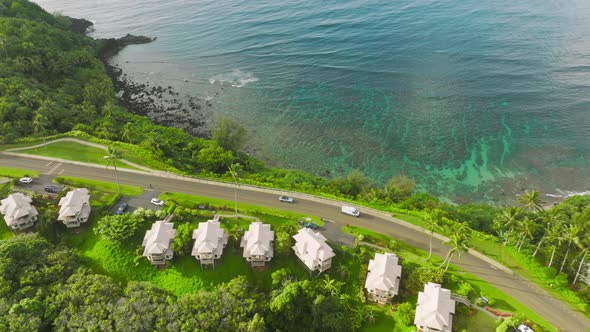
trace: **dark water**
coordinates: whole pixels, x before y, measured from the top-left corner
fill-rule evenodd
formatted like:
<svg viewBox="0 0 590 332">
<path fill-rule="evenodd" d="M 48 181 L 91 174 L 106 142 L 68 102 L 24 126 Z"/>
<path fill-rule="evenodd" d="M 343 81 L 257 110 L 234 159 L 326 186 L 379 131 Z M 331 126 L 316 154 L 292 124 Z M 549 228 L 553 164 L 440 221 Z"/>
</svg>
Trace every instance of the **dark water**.
<svg viewBox="0 0 590 332">
<path fill-rule="evenodd" d="M 129 32 L 159 37 L 153 44 L 129 47 L 114 60 L 137 80 L 174 86 L 182 92 L 210 99 L 214 112 L 234 115 L 249 129 L 249 148 L 258 156 L 278 166 L 301 168 L 320 174 L 342 175 L 353 169 L 361 169 L 379 184 L 402 172 L 416 179 L 420 188 L 456 200 L 507 200 L 525 188 L 536 188 L 551 194 L 588 190 L 590 183 L 588 164 L 590 144 L 590 1 L 481 1 L 459 0 L 437 1 L 225 1 L 137 1 L 101 1 L 45 0 L 37 2 L 48 10 L 95 20 L 95 36 L 120 36 Z"/>
</svg>

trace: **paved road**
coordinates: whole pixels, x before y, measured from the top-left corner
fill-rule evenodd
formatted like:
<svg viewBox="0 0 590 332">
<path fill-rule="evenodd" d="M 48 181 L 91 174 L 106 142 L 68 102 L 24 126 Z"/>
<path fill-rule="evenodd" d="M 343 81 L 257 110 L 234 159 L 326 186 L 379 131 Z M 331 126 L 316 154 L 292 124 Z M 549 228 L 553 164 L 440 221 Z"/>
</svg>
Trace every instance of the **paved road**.
<svg viewBox="0 0 590 332">
<path fill-rule="evenodd" d="M 370 229 L 423 249 L 428 249 L 428 236 L 423 232 L 396 222 L 384 214 L 363 213 L 359 219 L 341 214 L 337 202 L 301 194 L 292 194 L 297 199 L 294 204 L 282 203 L 277 200 L 278 191 L 256 188 L 250 189 L 242 185 L 238 191 L 238 201 L 270 207 L 287 209 L 332 220 L 341 225 L 351 224 Z M 471 254 L 464 254 L 461 261 L 454 261 L 460 268 L 477 276 L 507 293 L 536 312 L 562 331 L 581 332 L 590 330 L 590 320 L 554 298 L 539 287 L 527 281 L 492 266 L 487 262 Z M 145 187 L 150 184 L 155 191 L 173 191 L 224 199 L 233 200 L 234 191 L 233 186 L 226 184 L 216 184 L 209 182 L 150 174 L 121 169 L 119 175 L 121 183 Z M 76 165 L 63 162 L 56 168 L 55 163 L 26 157 L 17 157 L 0 154 L 0 165 L 4 166 L 38 170 L 44 173 L 57 174 L 108 181 L 114 182 L 113 169 Z M 438 239 L 433 239 L 433 254 L 443 258 L 448 248 Z"/>
</svg>

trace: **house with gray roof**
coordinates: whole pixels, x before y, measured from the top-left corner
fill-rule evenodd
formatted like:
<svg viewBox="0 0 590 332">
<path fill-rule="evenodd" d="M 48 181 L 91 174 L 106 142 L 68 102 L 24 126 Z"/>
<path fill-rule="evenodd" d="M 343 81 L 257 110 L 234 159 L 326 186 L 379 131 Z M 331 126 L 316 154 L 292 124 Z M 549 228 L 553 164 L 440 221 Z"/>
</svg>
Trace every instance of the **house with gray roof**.
<svg viewBox="0 0 590 332">
<path fill-rule="evenodd" d="M 368 295 L 368 299 L 374 302 L 385 304 L 391 301 L 394 296 L 398 294 L 402 269 L 401 265 L 399 263 L 399 259 L 394 253 L 386 253 L 384 254 L 376 253 L 375 258 L 369 261 L 368 270 L 365 286 Z"/>
<path fill-rule="evenodd" d="M 249 229 L 245 232 L 240 244 L 243 249 L 243 257 L 254 267 L 259 266 L 263 266 L 273 258 L 274 252 L 274 231 L 271 230 L 270 224 L 264 224 L 261 222 L 254 222 L 250 224 Z"/>
<path fill-rule="evenodd" d="M 63 222 L 68 228 L 79 227 L 81 223 L 84 223 L 88 221 L 91 210 L 89 199 L 90 199 L 90 193 L 88 189 L 84 188 L 79 188 L 68 192 L 65 196 L 61 198 L 59 202 L 60 208 L 58 220 Z"/>
<path fill-rule="evenodd" d="M 6 223 L 12 230 L 23 230 L 32 226 L 33 226 L 38 217 L 38 212 L 35 207 L 31 205 L 32 198 L 22 193 L 15 193 L 10 195 L 6 198 L 0 201 L 0 212 L 3 216 Z"/>
<path fill-rule="evenodd" d="M 297 256 L 311 272 L 317 270 L 321 273 L 331 267 L 331 260 L 335 255 L 332 249 L 326 243 L 326 239 L 320 232 L 314 232 L 308 228 L 302 228 L 297 234 L 293 236 L 296 242 L 292 248 Z"/>
<path fill-rule="evenodd" d="M 148 258 L 153 265 L 164 265 L 167 261 L 172 259 L 174 254 L 171 246 L 177 231 L 173 227 L 173 223 L 162 220 L 154 222 L 151 229 L 146 232 L 142 245 L 144 248 L 143 256 Z"/>
<path fill-rule="evenodd" d="M 442 288 L 440 284 L 429 282 L 425 287 L 423 292 L 419 292 L 418 297 L 414 323 L 419 331 L 428 332 L 452 332 L 452 321 L 455 310 L 455 301 L 451 299 L 451 291 L 447 289 Z"/>
<path fill-rule="evenodd" d="M 221 258 L 224 249 L 228 242 L 228 236 L 224 229 L 220 227 L 220 223 L 218 220 L 218 215 L 214 219 L 199 223 L 199 227 L 193 231 L 193 235 L 192 237 L 195 241 L 192 250 L 192 254 L 196 259 L 200 261 L 201 265 L 214 265 L 214 261 Z"/>
</svg>

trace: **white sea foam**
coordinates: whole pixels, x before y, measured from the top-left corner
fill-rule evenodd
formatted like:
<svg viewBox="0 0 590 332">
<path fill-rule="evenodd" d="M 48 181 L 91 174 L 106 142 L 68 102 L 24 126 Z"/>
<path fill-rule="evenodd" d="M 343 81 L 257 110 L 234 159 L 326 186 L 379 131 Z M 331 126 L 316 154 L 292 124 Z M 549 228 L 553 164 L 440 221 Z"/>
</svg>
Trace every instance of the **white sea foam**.
<svg viewBox="0 0 590 332">
<path fill-rule="evenodd" d="M 545 194 L 545 196 L 556 198 L 569 198 L 575 196 L 581 196 L 590 195 L 590 191 L 574 192 L 576 191 L 563 191 L 558 189 L 559 194 Z"/>
<path fill-rule="evenodd" d="M 260 80 L 251 73 L 242 72 L 238 68 L 230 73 L 225 73 L 213 76 L 209 80 L 210 84 L 219 84 L 221 85 L 228 84 L 234 87 L 242 87 L 249 83 Z"/>
</svg>

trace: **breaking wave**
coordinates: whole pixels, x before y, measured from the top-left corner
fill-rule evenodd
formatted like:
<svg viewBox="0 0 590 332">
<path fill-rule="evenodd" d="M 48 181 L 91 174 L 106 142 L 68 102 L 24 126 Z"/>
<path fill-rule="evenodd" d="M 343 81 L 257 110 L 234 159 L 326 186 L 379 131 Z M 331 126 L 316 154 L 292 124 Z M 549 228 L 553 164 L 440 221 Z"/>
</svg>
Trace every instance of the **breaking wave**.
<svg viewBox="0 0 590 332">
<path fill-rule="evenodd" d="M 234 87 L 243 87 L 249 83 L 255 82 L 260 80 L 251 73 L 242 72 L 238 68 L 230 73 L 225 73 L 213 76 L 209 80 L 210 84 L 220 84 L 222 85 L 229 84 Z"/>
</svg>

